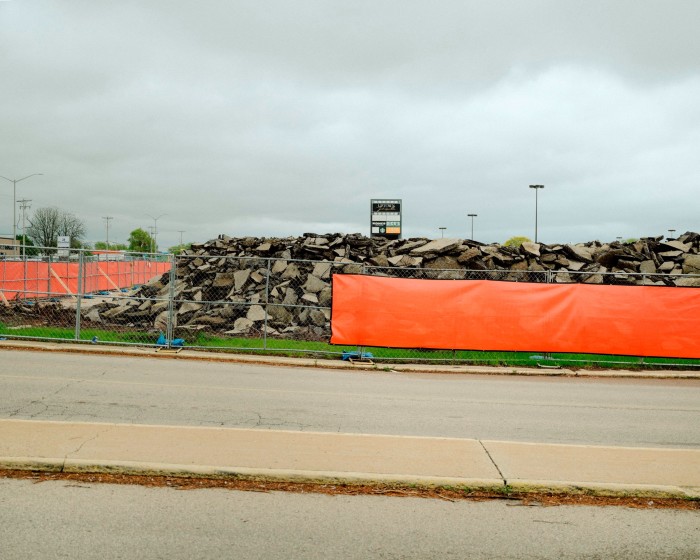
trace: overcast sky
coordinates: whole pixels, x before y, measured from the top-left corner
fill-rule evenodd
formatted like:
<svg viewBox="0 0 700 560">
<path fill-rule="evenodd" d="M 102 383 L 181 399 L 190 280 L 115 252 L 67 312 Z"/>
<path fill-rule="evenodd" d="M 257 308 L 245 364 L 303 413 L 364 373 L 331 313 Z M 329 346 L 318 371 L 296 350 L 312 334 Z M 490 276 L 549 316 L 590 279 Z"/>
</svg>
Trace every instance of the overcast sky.
<svg viewBox="0 0 700 560">
<path fill-rule="evenodd" d="M 404 237 L 445 237 L 471 237 L 469 213 L 475 213 L 474 238 L 484 242 L 502 242 L 515 235 L 535 236 L 535 193 L 528 184 L 544 184 L 538 196 L 539 241 L 554 243 L 652 236 L 700 230 L 700 1 L 696 0 L 249 0 L 207 0 L 184 2 L 153 0 L 0 0 L 0 175 L 13 179 L 43 172 L 17 184 L 17 199 L 31 199 L 32 210 L 51 205 L 74 213 L 87 223 L 89 241 L 106 240 L 104 216 L 111 216 L 109 241 L 125 242 L 132 229 L 156 225 L 161 249 L 185 241 L 206 241 L 222 233 L 232 236 L 297 236 L 305 232 L 369 234 L 370 198 L 402 198 Z M 12 232 L 12 183 L 0 179 L 0 233 Z"/>
</svg>

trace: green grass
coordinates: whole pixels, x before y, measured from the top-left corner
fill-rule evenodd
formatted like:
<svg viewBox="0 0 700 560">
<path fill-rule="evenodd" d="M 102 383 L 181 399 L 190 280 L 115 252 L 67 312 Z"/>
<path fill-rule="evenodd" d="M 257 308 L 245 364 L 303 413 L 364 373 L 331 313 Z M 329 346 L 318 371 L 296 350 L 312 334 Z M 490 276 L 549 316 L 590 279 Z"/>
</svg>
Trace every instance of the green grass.
<svg viewBox="0 0 700 560">
<path fill-rule="evenodd" d="M 374 361 L 380 365 L 384 362 L 405 363 L 419 362 L 488 365 L 511 367 L 521 366 L 548 367 L 654 369 L 669 367 L 682 367 L 693 368 L 700 367 L 700 360 L 664 358 L 642 358 L 627 356 L 572 354 L 553 354 L 545 356 L 536 352 L 502 352 L 380 348 L 366 347 L 363 351 L 372 353 Z M 293 356 L 319 354 L 338 357 L 344 351 L 356 352 L 357 347 L 337 346 L 325 342 L 281 339 L 243 338 L 228 338 L 199 332 L 185 338 L 185 347 L 211 349 L 245 351 L 268 354 Z M 80 331 L 80 341 L 91 341 L 95 336 L 100 343 L 155 345 L 158 337 L 156 333 L 85 328 Z M 75 332 L 73 327 L 21 326 L 14 328 L 0 323 L 0 336 L 45 339 L 74 340 Z"/>
</svg>

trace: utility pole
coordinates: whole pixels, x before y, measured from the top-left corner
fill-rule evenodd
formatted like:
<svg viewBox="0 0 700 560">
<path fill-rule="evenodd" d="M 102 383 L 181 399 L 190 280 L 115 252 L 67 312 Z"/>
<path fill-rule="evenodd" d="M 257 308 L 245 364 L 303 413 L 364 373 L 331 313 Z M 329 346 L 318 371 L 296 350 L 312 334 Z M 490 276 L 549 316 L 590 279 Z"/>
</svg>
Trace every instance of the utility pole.
<svg viewBox="0 0 700 560">
<path fill-rule="evenodd" d="M 29 203 L 33 200 L 29 199 L 23 199 L 18 201 L 20 204 L 20 208 L 22 212 L 22 258 L 26 257 L 26 210 L 31 207 Z"/>
<path fill-rule="evenodd" d="M 178 231 L 180 234 L 180 249 L 182 249 L 183 241 L 183 233 L 187 230 L 178 230 Z"/>
<path fill-rule="evenodd" d="M 113 219 L 113 217 L 111 216 L 104 216 L 103 219 L 105 220 L 106 228 L 106 245 L 108 251 L 109 249 L 109 221 Z"/>
</svg>

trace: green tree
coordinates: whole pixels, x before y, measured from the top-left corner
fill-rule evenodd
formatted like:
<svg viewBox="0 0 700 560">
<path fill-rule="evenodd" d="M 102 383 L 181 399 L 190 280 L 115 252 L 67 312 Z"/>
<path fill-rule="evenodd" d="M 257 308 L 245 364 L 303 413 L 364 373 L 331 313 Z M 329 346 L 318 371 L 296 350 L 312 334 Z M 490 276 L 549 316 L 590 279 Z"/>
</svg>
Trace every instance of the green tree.
<svg viewBox="0 0 700 560">
<path fill-rule="evenodd" d="M 27 234 L 35 243 L 38 247 L 56 247 L 58 243 L 58 236 L 66 236 L 70 237 L 70 247 L 79 249 L 82 245 L 82 240 L 86 232 L 86 227 L 84 222 L 73 214 L 69 212 L 53 207 L 45 207 L 37 209 L 29 220 L 29 226 L 27 229 Z"/>
<path fill-rule="evenodd" d="M 168 248 L 168 252 L 174 254 L 179 254 L 182 252 L 191 248 L 191 243 L 182 243 L 184 244 L 179 244 Z"/>
<path fill-rule="evenodd" d="M 100 241 L 94 242 L 94 250 L 127 250 L 128 248 L 127 244 L 118 243 L 114 243 L 110 242 L 108 247 L 107 242 Z"/>
<path fill-rule="evenodd" d="M 24 246 L 24 254 L 27 256 L 36 256 L 39 254 L 39 250 L 35 247 L 34 248 L 34 243 L 32 239 L 28 236 L 23 236 L 22 234 L 18 234 L 16 237 L 20 244 Z"/>
<path fill-rule="evenodd" d="M 155 252 L 157 249 L 153 237 L 147 232 L 141 228 L 137 228 L 131 232 L 128 241 L 128 251 L 147 253 L 145 252 Z"/>
<path fill-rule="evenodd" d="M 504 246 L 516 248 L 521 246 L 525 242 L 531 242 L 530 238 L 523 236 L 515 236 L 505 241 Z"/>
</svg>

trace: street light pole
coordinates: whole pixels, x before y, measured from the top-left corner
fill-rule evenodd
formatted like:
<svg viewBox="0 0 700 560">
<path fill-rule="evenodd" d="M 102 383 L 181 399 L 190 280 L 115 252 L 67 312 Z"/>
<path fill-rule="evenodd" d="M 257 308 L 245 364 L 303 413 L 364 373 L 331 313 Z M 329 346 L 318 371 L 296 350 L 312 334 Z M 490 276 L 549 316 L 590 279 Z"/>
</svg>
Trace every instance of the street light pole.
<svg viewBox="0 0 700 560">
<path fill-rule="evenodd" d="M 153 226 L 148 226 L 149 231 L 150 235 L 150 243 L 151 253 L 155 253 L 154 235 L 154 231 L 155 231 Z"/>
<path fill-rule="evenodd" d="M 13 244 L 16 239 L 16 202 L 16 183 L 20 182 L 33 176 L 42 175 L 44 173 L 34 173 L 19 179 L 10 179 L 6 177 L 0 175 L 0 177 L 8 181 L 13 183 Z"/>
<path fill-rule="evenodd" d="M 22 257 L 25 258 L 26 263 L 26 211 L 30 206 L 31 199 L 23 199 L 18 201 L 21 205 L 20 207 L 22 211 Z"/>
<path fill-rule="evenodd" d="M 446 227 L 439 227 L 439 228 L 441 231 L 441 237 L 444 238 L 444 229 L 445 231 Z"/>
<path fill-rule="evenodd" d="M 471 218 L 471 239 L 473 242 L 474 238 L 474 218 L 478 216 L 477 214 L 467 214 L 469 215 L 467 216 Z"/>
<path fill-rule="evenodd" d="M 539 189 L 543 189 L 545 185 L 529 185 L 529 188 L 534 189 L 535 189 L 536 196 L 536 200 L 535 223 L 535 243 L 539 242 L 538 241 L 538 198 L 537 194 Z"/>
<path fill-rule="evenodd" d="M 102 218 L 105 220 L 106 226 L 106 247 L 108 251 L 109 249 L 109 221 L 113 219 L 113 217 L 111 216 L 106 216 Z"/>
<path fill-rule="evenodd" d="M 154 248 L 153 252 L 155 253 L 157 250 L 157 221 L 161 218 L 167 215 L 168 214 L 161 214 L 160 216 L 156 217 L 150 215 L 146 215 L 149 217 L 154 220 L 153 235 L 153 242 Z"/>
</svg>

